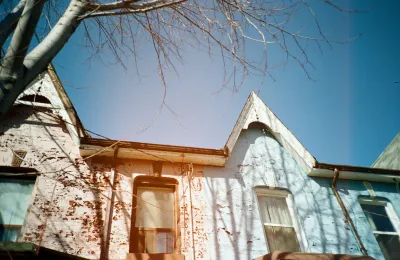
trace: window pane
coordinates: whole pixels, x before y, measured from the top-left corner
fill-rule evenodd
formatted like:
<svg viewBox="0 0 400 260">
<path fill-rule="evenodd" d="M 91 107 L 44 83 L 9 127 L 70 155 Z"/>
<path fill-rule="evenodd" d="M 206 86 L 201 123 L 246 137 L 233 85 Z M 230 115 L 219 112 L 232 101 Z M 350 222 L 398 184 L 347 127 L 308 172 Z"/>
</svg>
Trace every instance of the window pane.
<svg viewBox="0 0 400 260">
<path fill-rule="evenodd" d="M 387 260 L 390 260 L 399 259 L 400 253 L 400 245 L 399 236 L 397 235 L 389 235 L 375 234 L 376 240 L 377 240 L 379 245 L 382 250 L 382 252 Z"/>
<path fill-rule="evenodd" d="M 137 199 L 136 222 L 135 227 L 153 228 L 174 228 L 174 192 L 172 189 L 164 188 L 138 188 L 137 193 L 138 199 Z"/>
<path fill-rule="evenodd" d="M 275 251 L 285 251 L 296 252 L 300 251 L 300 248 L 297 240 L 296 235 L 294 228 L 283 227 L 279 227 L 265 226 L 265 229 L 268 243 L 270 252 Z"/>
<path fill-rule="evenodd" d="M 138 240 L 139 244 L 138 248 L 139 252 L 144 253 L 173 253 L 174 251 L 174 233 L 172 232 L 167 232 L 147 231 L 139 231 L 139 238 Z"/>
<path fill-rule="evenodd" d="M 31 196 L 34 184 L 34 181 L 30 181 L 8 180 L 0 179 L 0 224 L 11 225 L 22 225 L 23 223 Z"/>
<path fill-rule="evenodd" d="M 379 205 L 361 204 L 361 206 L 371 226 L 375 231 L 396 232 L 388 216 L 386 211 L 385 206 Z"/>
<path fill-rule="evenodd" d="M 144 253 L 155 253 L 155 231 L 140 231 L 139 234 L 138 244 L 138 248 L 139 252 Z"/>
<path fill-rule="evenodd" d="M 156 237 L 156 253 L 173 253 L 174 249 L 174 234 L 171 232 L 157 232 Z"/>
<path fill-rule="evenodd" d="M 287 205 L 286 198 L 271 197 L 265 196 L 260 196 L 259 198 L 260 204 L 260 208 L 262 216 L 264 223 L 272 223 L 277 224 L 292 225 L 292 222 L 288 207 Z"/>
</svg>

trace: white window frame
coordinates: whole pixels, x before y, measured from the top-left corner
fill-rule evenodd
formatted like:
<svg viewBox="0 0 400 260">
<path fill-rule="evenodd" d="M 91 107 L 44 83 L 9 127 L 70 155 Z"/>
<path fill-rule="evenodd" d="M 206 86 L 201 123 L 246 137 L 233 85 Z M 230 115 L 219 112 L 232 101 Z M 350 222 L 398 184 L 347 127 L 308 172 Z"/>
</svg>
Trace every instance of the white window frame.
<svg viewBox="0 0 400 260">
<path fill-rule="evenodd" d="M 260 215 L 260 217 L 263 227 L 267 225 L 269 226 L 282 227 L 290 227 L 294 228 L 301 252 L 307 252 L 308 250 L 307 240 L 306 239 L 305 234 L 298 221 L 298 219 L 296 216 L 293 200 L 293 197 L 290 192 L 286 191 L 286 190 L 273 187 L 256 187 L 254 188 L 256 196 L 258 208 Z M 285 198 L 293 226 L 289 225 L 280 224 L 272 223 L 264 223 L 264 221 L 261 212 L 261 208 L 259 200 L 259 196 L 274 197 Z M 266 235 L 265 228 L 263 228 L 263 231 L 268 251 L 268 252 L 272 252 L 271 251 L 268 244 L 268 240 Z"/>
<path fill-rule="evenodd" d="M 383 199 L 369 198 L 359 198 L 360 207 L 362 204 L 367 205 L 383 206 L 384 207 L 388 217 L 396 232 L 392 232 L 378 231 L 373 230 L 371 226 L 369 225 L 371 227 L 373 235 L 377 234 L 390 235 L 396 235 L 400 237 L 400 222 L 398 217 L 391 203 L 390 202 Z M 362 211 L 364 212 L 363 208 Z"/>
</svg>

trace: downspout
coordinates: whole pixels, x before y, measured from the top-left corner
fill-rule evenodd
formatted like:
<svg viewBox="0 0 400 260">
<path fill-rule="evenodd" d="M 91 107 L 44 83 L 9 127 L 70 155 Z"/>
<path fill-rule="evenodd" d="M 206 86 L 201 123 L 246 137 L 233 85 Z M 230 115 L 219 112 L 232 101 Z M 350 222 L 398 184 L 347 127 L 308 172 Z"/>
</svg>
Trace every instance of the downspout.
<svg viewBox="0 0 400 260">
<path fill-rule="evenodd" d="M 346 219 L 350 225 L 358 243 L 360 247 L 360 251 L 361 251 L 363 255 L 368 256 L 368 254 L 366 248 L 365 248 L 361 239 L 349 214 L 336 188 L 336 183 L 339 176 L 339 171 L 336 167 L 334 170 L 334 175 L 335 173 L 331 186 L 335 196 L 341 208 Z"/>
<path fill-rule="evenodd" d="M 110 238 L 111 234 L 112 224 L 113 212 L 115 200 L 116 187 L 117 175 L 116 169 L 117 163 L 118 149 L 119 149 L 118 145 L 114 145 L 114 154 L 113 156 L 111 172 L 112 176 L 109 176 L 112 178 L 112 182 L 110 184 L 110 200 L 107 206 L 106 213 L 105 221 L 105 225 L 103 231 L 103 242 L 102 249 L 100 253 L 100 260 L 107 260 L 109 257 Z"/>
</svg>

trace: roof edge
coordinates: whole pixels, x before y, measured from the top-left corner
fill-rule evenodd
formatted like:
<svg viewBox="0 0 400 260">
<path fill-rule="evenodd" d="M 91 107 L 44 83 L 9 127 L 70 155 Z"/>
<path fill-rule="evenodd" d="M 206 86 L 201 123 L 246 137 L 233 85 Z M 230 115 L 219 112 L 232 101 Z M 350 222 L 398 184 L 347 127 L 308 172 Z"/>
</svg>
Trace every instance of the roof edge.
<svg viewBox="0 0 400 260">
<path fill-rule="evenodd" d="M 84 137 L 80 139 L 82 145 L 90 145 L 104 147 L 109 147 L 113 145 L 118 142 L 118 147 L 121 148 L 137 149 L 150 150 L 164 151 L 173 152 L 190 153 L 195 154 L 214 155 L 228 157 L 224 149 L 218 149 L 202 148 L 183 146 L 168 145 L 137 142 L 124 141 L 120 141 L 108 139 L 92 138 L 93 137 Z"/>
<path fill-rule="evenodd" d="M 302 169 L 307 173 L 312 169 L 316 162 L 315 158 L 305 147 L 292 133 L 258 96 L 253 90 L 251 92 L 245 103 L 236 123 L 226 143 L 225 148 L 230 155 L 242 130 L 247 128 L 248 125 L 253 122 L 259 122 L 269 127 L 275 137 L 281 144 L 292 156 Z"/>
<path fill-rule="evenodd" d="M 72 102 L 64 88 L 58 75 L 52 63 L 50 63 L 47 68 L 48 73 L 63 104 L 67 113 L 71 120 L 73 124 L 73 125 L 77 132 L 79 137 L 87 137 L 89 136 L 86 132 L 82 122 L 81 121 L 76 110 L 72 103 Z"/>
<path fill-rule="evenodd" d="M 377 164 L 386 153 L 391 147 L 393 145 L 394 145 L 398 138 L 400 139 L 400 131 L 391 141 L 385 148 L 380 155 L 379 155 L 371 166 L 372 167 Z"/>
<path fill-rule="evenodd" d="M 379 168 L 366 167 L 358 166 L 342 165 L 336 164 L 332 164 L 316 162 L 315 167 L 313 168 L 331 170 L 337 169 L 340 171 L 359 172 L 364 173 L 379 174 L 392 175 L 396 175 L 400 176 L 400 170 L 396 170 Z"/>
</svg>

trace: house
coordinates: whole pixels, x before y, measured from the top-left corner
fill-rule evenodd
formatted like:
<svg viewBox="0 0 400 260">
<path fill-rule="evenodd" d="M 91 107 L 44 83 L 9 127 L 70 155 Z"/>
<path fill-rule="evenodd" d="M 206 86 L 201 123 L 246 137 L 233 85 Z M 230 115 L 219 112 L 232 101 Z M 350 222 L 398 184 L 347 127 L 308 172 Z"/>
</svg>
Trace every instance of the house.
<svg viewBox="0 0 400 260">
<path fill-rule="evenodd" d="M 84 128 L 54 69 L 51 65 L 47 71 L 22 93 L 10 112 L 0 123 L 0 259 L 155 259 L 253 259 L 275 251 L 265 259 L 281 259 L 276 251 L 311 253 L 301 257 L 309 258 L 338 259 L 342 255 L 368 256 L 378 259 L 400 259 L 400 187 L 399 134 L 371 167 L 360 167 L 322 163 L 316 160 L 265 104 L 253 92 L 249 97 L 224 147 L 220 149 L 212 149 L 120 141 L 91 137 Z"/>
</svg>

